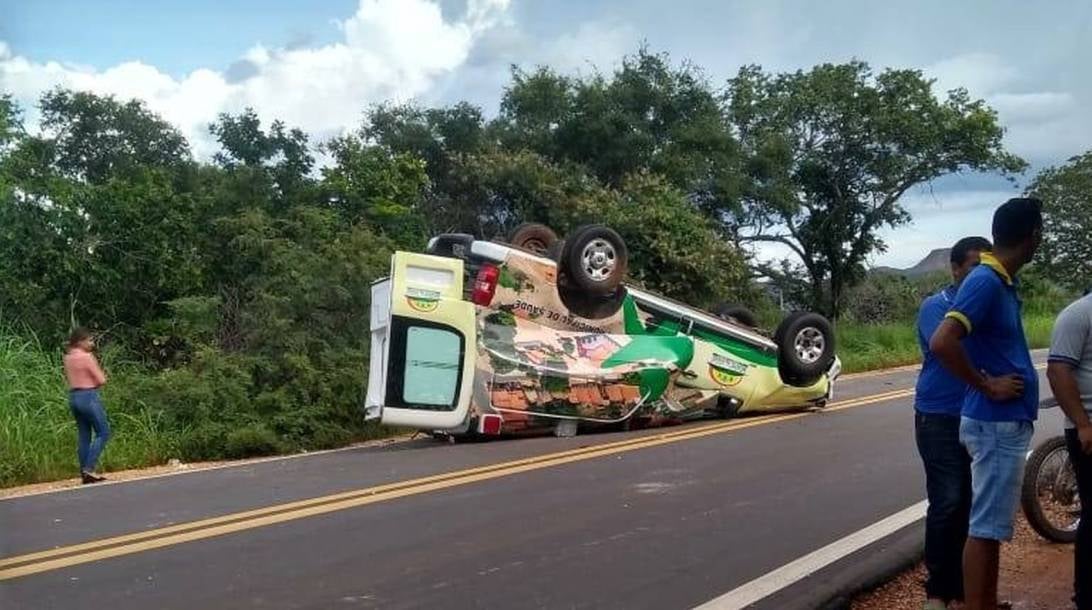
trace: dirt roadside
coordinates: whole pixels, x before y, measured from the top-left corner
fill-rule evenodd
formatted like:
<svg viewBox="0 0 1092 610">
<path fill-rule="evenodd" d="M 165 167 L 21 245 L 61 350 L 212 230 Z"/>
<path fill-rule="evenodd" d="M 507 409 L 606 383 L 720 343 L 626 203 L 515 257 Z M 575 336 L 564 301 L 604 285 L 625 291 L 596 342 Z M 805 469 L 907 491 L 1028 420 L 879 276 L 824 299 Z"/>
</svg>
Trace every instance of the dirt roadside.
<svg viewBox="0 0 1092 610">
<path fill-rule="evenodd" d="M 1003 546 L 1000 579 L 1000 599 L 1010 601 L 1014 610 L 1067 610 L 1074 607 L 1071 600 L 1073 580 L 1073 546 L 1049 543 L 1035 534 L 1020 514 L 1018 519 L 1016 532 L 1012 543 Z M 926 572 L 922 563 L 903 573 L 875 590 L 859 595 L 851 605 L 851 610 L 889 610 L 920 609 L 925 601 L 923 587 Z"/>
</svg>

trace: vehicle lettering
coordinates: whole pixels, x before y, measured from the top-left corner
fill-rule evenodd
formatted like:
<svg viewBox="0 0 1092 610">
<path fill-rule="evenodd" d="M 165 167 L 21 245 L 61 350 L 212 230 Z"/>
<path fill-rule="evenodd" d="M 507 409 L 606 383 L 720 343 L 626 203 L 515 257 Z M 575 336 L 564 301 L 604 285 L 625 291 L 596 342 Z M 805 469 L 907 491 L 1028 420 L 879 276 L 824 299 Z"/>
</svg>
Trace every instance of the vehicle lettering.
<svg viewBox="0 0 1092 610">
<path fill-rule="evenodd" d="M 413 287 L 406 287 L 406 296 L 409 298 L 426 301 L 435 301 L 441 299 L 441 293 L 437 291 Z"/>
<path fill-rule="evenodd" d="M 512 310 L 525 312 L 527 318 L 532 319 L 544 317 L 551 322 L 558 323 L 580 331 L 602 334 L 606 332 L 605 329 L 587 323 L 569 314 L 547 309 L 541 306 L 535 305 L 522 300 L 517 300 L 512 306 Z"/>
<path fill-rule="evenodd" d="M 713 354 L 710 360 L 710 364 L 714 367 L 728 373 L 735 375 L 744 375 L 748 369 L 748 365 L 724 356 L 720 354 Z"/>
</svg>

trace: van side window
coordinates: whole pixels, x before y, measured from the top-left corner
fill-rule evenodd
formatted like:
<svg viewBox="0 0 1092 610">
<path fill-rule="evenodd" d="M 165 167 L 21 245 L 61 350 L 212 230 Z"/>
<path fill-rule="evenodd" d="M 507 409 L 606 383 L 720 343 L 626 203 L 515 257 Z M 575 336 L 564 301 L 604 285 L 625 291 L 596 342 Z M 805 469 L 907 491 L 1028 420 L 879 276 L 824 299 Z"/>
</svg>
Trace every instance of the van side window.
<svg viewBox="0 0 1092 610">
<path fill-rule="evenodd" d="M 402 392 L 404 402 L 412 404 L 442 406 L 451 406 L 454 402 L 460 378 L 461 341 L 459 335 L 446 330 L 422 327 L 412 327 L 407 330 L 405 369 Z"/>
</svg>

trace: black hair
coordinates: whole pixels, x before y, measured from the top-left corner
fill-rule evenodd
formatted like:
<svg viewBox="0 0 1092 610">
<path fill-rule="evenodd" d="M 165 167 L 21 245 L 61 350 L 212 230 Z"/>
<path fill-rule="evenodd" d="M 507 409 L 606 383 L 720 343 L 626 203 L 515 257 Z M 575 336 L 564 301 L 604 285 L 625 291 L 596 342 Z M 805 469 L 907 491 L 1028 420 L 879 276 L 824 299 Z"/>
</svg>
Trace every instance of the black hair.
<svg viewBox="0 0 1092 610">
<path fill-rule="evenodd" d="M 992 230 L 995 244 L 999 247 L 1013 247 L 1018 246 L 1033 235 L 1035 231 L 1043 229 L 1042 202 L 1036 198 L 1012 198 L 1000 206 L 994 214 Z"/>
<path fill-rule="evenodd" d="M 992 250 L 992 244 L 988 239 L 978 236 L 961 238 L 952 248 L 950 254 L 950 262 L 954 265 L 961 265 L 965 263 L 970 253 L 975 251 L 980 252 L 988 252 Z"/>
<path fill-rule="evenodd" d="M 87 329 L 83 327 L 77 327 L 70 333 L 68 341 L 68 347 L 73 348 L 85 340 L 92 338 L 92 333 Z"/>
</svg>

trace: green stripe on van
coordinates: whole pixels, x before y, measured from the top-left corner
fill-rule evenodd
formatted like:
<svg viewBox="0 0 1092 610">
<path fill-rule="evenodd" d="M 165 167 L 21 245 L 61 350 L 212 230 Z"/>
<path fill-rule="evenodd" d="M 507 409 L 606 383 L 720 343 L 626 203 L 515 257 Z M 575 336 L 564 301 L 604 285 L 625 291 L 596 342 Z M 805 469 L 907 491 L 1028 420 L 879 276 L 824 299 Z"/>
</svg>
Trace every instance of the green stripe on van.
<svg viewBox="0 0 1092 610">
<path fill-rule="evenodd" d="M 760 348 L 749 345 L 736 339 L 696 327 L 692 332 L 692 336 L 711 343 L 734 356 L 759 366 L 777 367 L 778 363 L 777 356 Z M 627 295 L 623 304 L 624 328 L 627 335 L 673 336 L 680 333 L 681 328 L 678 321 L 670 320 L 658 320 L 652 321 L 646 326 L 641 323 L 638 307 L 632 296 Z"/>
</svg>

